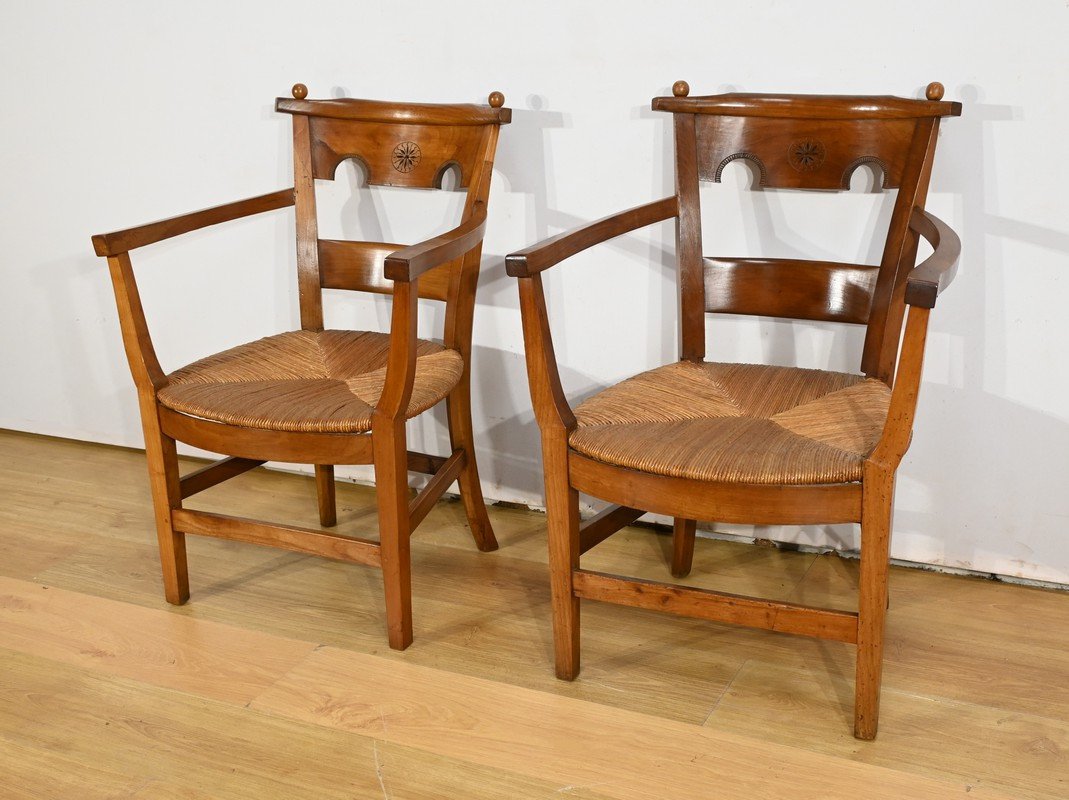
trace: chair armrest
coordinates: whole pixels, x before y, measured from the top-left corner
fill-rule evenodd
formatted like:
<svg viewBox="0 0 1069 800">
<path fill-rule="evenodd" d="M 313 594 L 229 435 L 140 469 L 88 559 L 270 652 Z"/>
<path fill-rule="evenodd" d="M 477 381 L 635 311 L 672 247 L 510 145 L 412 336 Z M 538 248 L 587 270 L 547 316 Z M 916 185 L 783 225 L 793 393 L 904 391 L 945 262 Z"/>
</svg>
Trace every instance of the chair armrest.
<svg viewBox="0 0 1069 800">
<path fill-rule="evenodd" d="M 927 240 L 934 249 L 933 254 L 912 270 L 907 279 L 905 302 L 910 305 L 933 309 L 938 296 L 952 281 L 955 276 L 960 252 L 960 241 L 956 233 L 940 219 L 920 208 L 914 208 L 909 225 L 910 229 Z"/>
<path fill-rule="evenodd" d="M 678 216 L 678 201 L 676 196 L 672 196 L 606 217 L 549 238 L 537 244 L 506 256 L 506 272 L 510 277 L 528 278 L 592 246 L 645 226 Z"/>
<path fill-rule="evenodd" d="M 405 282 L 410 281 L 427 271 L 466 254 L 482 243 L 486 222 L 486 213 L 478 209 L 472 218 L 447 233 L 420 243 L 406 247 L 387 256 L 384 261 L 384 274 L 389 280 Z"/>
<path fill-rule="evenodd" d="M 97 256 L 114 256 L 150 244 L 199 229 L 232 220 L 294 205 L 294 190 L 289 188 L 283 190 L 218 206 L 115 232 L 95 235 L 91 239 Z"/>
</svg>

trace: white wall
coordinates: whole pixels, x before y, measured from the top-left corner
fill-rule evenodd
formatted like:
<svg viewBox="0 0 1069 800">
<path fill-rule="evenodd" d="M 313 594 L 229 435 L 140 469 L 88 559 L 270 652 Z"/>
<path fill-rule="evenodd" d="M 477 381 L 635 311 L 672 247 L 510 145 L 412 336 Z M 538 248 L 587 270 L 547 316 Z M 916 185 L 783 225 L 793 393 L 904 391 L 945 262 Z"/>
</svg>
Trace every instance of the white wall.
<svg viewBox="0 0 1069 800">
<path fill-rule="evenodd" d="M 475 336 L 475 414 L 488 496 L 540 503 L 540 466 L 524 370 L 515 287 L 502 271 L 503 254 L 572 225 L 671 193 L 669 119 L 649 111 L 649 99 L 684 77 L 698 94 L 724 90 L 918 94 L 929 80 L 941 80 L 966 111 L 943 127 L 929 207 L 959 230 L 965 248 L 959 278 L 936 308 L 915 441 L 900 472 L 894 553 L 898 558 L 1069 583 L 1069 427 L 1066 292 L 1069 221 L 1063 190 L 1069 110 L 1069 8 L 1064 1 L 870 4 L 813 2 L 409 3 L 38 2 L 0 9 L 0 64 L 5 80 L 0 170 L 5 179 L 0 218 L 0 427 L 138 446 L 141 434 L 104 262 L 91 254 L 89 235 L 290 185 L 289 118 L 272 112 L 273 98 L 302 80 L 316 97 L 342 95 L 392 99 L 481 102 L 492 89 L 504 91 L 515 120 L 503 133 L 494 181 Z M 148 313 L 164 368 L 297 324 L 291 212 L 285 211 L 161 244 L 134 255 Z M 549 288 L 563 378 L 577 396 L 675 357 L 676 312 L 668 225 L 583 255 L 551 274 Z M 707 191 L 707 250 L 872 258 L 865 236 L 886 216 L 886 198 L 862 192 L 820 198 L 813 210 L 802 210 L 790 192 L 739 192 L 740 172 Z M 853 369 L 860 350 L 859 332 L 800 323 L 711 320 L 710 356 Z M 412 238 L 447 227 L 456 196 L 423 193 L 414 200 L 380 189 L 345 207 L 338 197 L 354 178 L 351 170 L 326 192 L 324 229 Z M 375 327 L 385 321 L 383 302 L 331 298 L 328 324 Z M 808 542 L 851 546 L 851 528 L 760 532 Z M 441 417 L 415 424 L 428 447 L 441 438 Z M 399 219 L 415 209 L 426 224 L 406 227 Z"/>
</svg>

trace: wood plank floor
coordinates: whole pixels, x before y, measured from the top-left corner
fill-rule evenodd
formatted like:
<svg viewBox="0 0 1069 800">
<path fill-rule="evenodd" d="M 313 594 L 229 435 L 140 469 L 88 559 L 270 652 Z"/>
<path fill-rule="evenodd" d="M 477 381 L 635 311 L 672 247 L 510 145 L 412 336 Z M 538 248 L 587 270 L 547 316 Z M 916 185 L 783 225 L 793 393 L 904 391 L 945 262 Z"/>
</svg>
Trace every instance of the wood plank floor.
<svg viewBox="0 0 1069 800">
<path fill-rule="evenodd" d="M 502 548 L 491 555 L 475 551 L 458 502 L 440 502 L 413 538 L 415 643 L 400 655 L 387 648 L 379 571 L 236 543 L 189 537 L 192 601 L 178 609 L 163 602 L 142 453 L 0 431 L 0 798 L 824 798 L 1069 797 L 1069 594 L 894 568 L 881 730 L 876 743 L 851 738 L 853 647 L 590 603 L 583 604 L 583 672 L 575 683 L 559 682 L 552 673 L 543 515 L 514 509 L 490 510 Z M 849 609 L 856 589 L 856 563 L 847 560 L 699 539 L 690 584 Z M 189 506 L 315 526 L 314 481 L 260 470 L 196 496 Z M 666 580 L 669 538 L 633 527 L 583 556 L 588 568 Z M 374 494 L 369 488 L 340 484 L 339 531 L 375 537 Z"/>
</svg>

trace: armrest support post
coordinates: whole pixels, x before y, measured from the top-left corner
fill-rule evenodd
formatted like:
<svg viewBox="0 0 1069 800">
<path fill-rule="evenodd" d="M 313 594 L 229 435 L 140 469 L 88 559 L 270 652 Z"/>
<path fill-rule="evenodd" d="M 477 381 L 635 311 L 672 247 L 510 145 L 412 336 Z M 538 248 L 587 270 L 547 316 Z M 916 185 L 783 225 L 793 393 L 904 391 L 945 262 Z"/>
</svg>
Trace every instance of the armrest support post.
<svg viewBox="0 0 1069 800">
<path fill-rule="evenodd" d="M 929 308 L 921 306 L 910 306 L 895 376 L 887 419 L 879 442 L 868 460 L 895 469 L 908 449 L 911 439 L 921 380 L 925 345 L 930 312 Z"/>
<path fill-rule="evenodd" d="M 518 280 L 522 323 L 529 382 L 536 419 L 545 436 L 546 431 L 554 430 L 566 437 L 578 424 L 562 388 L 551 336 L 543 288 L 540 275 L 536 275 Z"/>
<path fill-rule="evenodd" d="M 113 285 L 124 347 L 134 381 L 139 393 L 153 395 L 166 384 L 166 377 L 159 363 L 150 337 L 129 254 L 124 252 L 108 258 L 109 269 Z"/>
<path fill-rule="evenodd" d="M 564 439 L 576 427 L 577 421 L 562 388 L 550 331 L 543 287 L 540 272 L 590 247 L 642 227 L 674 217 L 678 212 L 678 198 L 672 196 L 583 225 L 507 256 L 505 269 L 509 275 L 517 278 L 529 381 L 536 418 L 545 441 Z"/>
<path fill-rule="evenodd" d="M 384 387 L 373 415 L 373 430 L 378 425 L 391 427 L 397 424 L 403 425 L 413 389 L 416 363 L 418 281 L 413 280 L 395 283 L 393 298 L 389 350 Z"/>
</svg>

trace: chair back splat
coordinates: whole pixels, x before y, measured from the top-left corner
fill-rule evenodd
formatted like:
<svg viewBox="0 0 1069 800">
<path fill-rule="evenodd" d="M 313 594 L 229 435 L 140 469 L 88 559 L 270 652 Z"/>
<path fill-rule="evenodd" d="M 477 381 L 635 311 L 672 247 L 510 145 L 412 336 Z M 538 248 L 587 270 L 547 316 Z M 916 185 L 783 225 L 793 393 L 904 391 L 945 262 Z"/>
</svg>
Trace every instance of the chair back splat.
<svg viewBox="0 0 1069 800">
<path fill-rule="evenodd" d="M 295 195 L 301 323 L 305 330 L 323 329 L 321 289 L 328 288 L 392 294 L 392 282 L 385 274 L 385 259 L 404 245 L 389 243 L 319 239 L 316 218 L 315 180 L 333 180 L 340 163 L 351 158 L 361 163 L 369 185 L 428 189 L 441 188 L 444 175 L 453 167 L 459 174 L 458 188 L 467 190 L 461 224 L 480 224 L 485 218 L 491 172 L 500 126 L 511 121 L 511 110 L 502 106 L 406 104 L 354 99 L 308 100 L 298 83 L 294 99 L 276 99 L 276 110 L 293 115 Z M 481 248 L 476 248 L 421 277 L 417 294 L 422 298 L 447 302 L 446 346 L 454 348 L 458 332 L 457 320 L 470 321 L 475 292 L 466 292 L 476 281 Z M 494 92 L 490 99 L 495 102 L 501 94 Z"/>
</svg>

